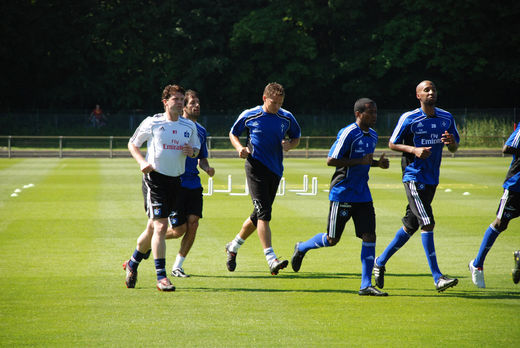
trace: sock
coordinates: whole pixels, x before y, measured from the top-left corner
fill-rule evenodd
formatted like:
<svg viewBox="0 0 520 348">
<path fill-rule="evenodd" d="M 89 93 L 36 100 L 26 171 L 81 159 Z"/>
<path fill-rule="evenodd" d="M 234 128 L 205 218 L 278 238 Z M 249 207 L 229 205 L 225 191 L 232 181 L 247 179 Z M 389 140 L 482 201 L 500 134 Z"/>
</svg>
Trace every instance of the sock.
<svg viewBox="0 0 520 348">
<path fill-rule="evenodd" d="M 438 280 L 442 275 L 439 269 L 437 261 L 434 242 L 433 231 L 421 231 L 421 237 L 422 241 L 424 250 L 427 257 L 428 261 L 432 274 L 435 284 Z"/>
<path fill-rule="evenodd" d="M 378 266 L 384 266 L 393 254 L 394 254 L 408 241 L 411 236 L 405 232 L 402 226 L 396 233 L 394 238 L 387 247 L 381 255 L 377 257 L 376 262 Z"/>
<path fill-rule="evenodd" d="M 136 248 L 133 254 L 128 263 L 130 267 L 133 271 L 137 271 L 137 269 L 139 265 L 143 258 L 144 258 L 145 254 L 141 253 Z"/>
<path fill-rule="evenodd" d="M 160 280 L 167 277 L 166 272 L 165 266 L 166 262 L 164 258 L 162 259 L 155 259 L 155 265 L 157 277 L 157 280 Z"/>
<path fill-rule="evenodd" d="M 179 254 L 176 257 L 175 264 L 174 262 L 173 269 L 179 268 L 182 268 L 183 263 L 185 259 L 185 257 L 184 257 Z"/>
<path fill-rule="evenodd" d="M 371 279 L 374 262 L 375 254 L 375 247 L 376 243 L 362 242 L 361 255 L 362 270 L 361 279 L 361 285 L 360 289 L 363 289 L 367 287 L 372 285 Z"/>
<path fill-rule="evenodd" d="M 328 241 L 327 237 L 327 233 L 319 233 L 307 241 L 306 241 L 299 244 L 298 249 L 298 250 L 302 252 L 306 252 L 311 249 L 313 249 L 330 246 L 330 244 Z"/>
<path fill-rule="evenodd" d="M 231 243 L 229 249 L 229 251 L 236 253 L 240 247 L 245 241 L 237 234 L 237 235 Z"/>
<path fill-rule="evenodd" d="M 271 266 L 272 262 L 277 258 L 272 247 L 271 247 L 264 249 L 264 253 L 269 266 Z"/>
<path fill-rule="evenodd" d="M 500 232 L 495 229 L 490 225 L 485 232 L 479 251 L 473 263 L 473 267 L 482 268 L 487 254 L 491 248 L 494 243 Z"/>
</svg>

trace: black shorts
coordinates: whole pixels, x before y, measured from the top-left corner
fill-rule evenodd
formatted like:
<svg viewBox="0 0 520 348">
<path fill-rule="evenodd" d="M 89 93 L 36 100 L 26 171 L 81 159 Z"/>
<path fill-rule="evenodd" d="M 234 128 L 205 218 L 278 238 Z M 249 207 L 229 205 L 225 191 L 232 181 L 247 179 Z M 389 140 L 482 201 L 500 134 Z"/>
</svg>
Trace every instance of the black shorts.
<svg viewBox="0 0 520 348">
<path fill-rule="evenodd" d="M 202 219 L 203 201 L 203 187 L 192 189 L 181 187 L 180 193 L 177 200 L 177 209 L 171 212 L 169 217 L 169 221 L 173 228 L 184 224 L 187 220 L 187 216 L 191 215 L 195 215 Z"/>
<path fill-rule="evenodd" d="M 254 209 L 250 217 L 255 227 L 258 219 L 267 221 L 271 221 L 272 206 L 278 189 L 279 183 L 281 178 L 268 169 L 265 165 L 250 156 L 249 155 L 245 162 L 245 169 L 248 186 L 254 207 Z"/>
<path fill-rule="evenodd" d="M 329 210 L 327 231 L 329 238 L 339 240 L 344 230 L 346 224 L 352 216 L 354 223 L 356 236 L 361 239 L 363 235 L 371 236 L 375 236 L 376 224 L 375 215 L 375 211 L 373 206 L 373 202 L 351 203 L 332 202 L 331 200 Z"/>
<path fill-rule="evenodd" d="M 432 207 L 431 206 L 436 190 L 437 185 L 428 185 L 413 181 L 404 182 L 405 189 L 409 204 L 407 206 L 405 216 L 401 219 L 406 230 L 409 234 L 413 234 L 415 232 L 422 226 L 435 224 Z"/>
<path fill-rule="evenodd" d="M 177 200 L 180 190 L 180 177 L 172 177 L 153 171 L 143 175 L 142 184 L 142 189 L 144 200 L 144 206 L 148 217 L 153 219 L 166 218 L 169 216 L 170 212 L 176 209 Z"/>
<path fill-rule="evenodd" d="M 497 211 L 497 216 L 502 222 L 506 222 L 520 216 L 520 192 L 510 191 L 506 189 L 503 194 L 499 203 Z"/>
</svg>

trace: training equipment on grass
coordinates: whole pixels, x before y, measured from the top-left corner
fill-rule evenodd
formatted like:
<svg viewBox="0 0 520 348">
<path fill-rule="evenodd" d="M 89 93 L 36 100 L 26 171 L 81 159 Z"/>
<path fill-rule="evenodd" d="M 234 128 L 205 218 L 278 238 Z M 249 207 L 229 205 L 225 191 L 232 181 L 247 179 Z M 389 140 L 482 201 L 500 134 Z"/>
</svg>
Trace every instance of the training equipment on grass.
<svg viewBox="0 0 520 348">
<path fill-rule="evenodd" d="M 317 195 L 318 187 L 318 181 L 317 177 L 313 177 L 312 180 L 311 188 L 311 192 L 298 192 L 295 194 L 300 195 Z"/>
<path fill-rule="evenodd" d="M 300 191 L 300 189 L 294 189 L 288 191 L 292 192 L 300 192 L 304 193 L 308 192 L 308 175 L 304 175 L 303 178 L 303 187 Z"/>
<path fill-rule="evenodd" d="M 207 192 L 202 193 L 205 196 L 211 196 L 215 193 L 227 193 L 232 196 L 244 196 L 249 195 L 249 188 L 247 184 L 247 178 L 244 186 L 244 192 L 232 192 L 232 176 L 230 173 L 227 177 L 227 188 L 218 190 L 213 188 L 214 186 L 212 177 L 208 178 Z M 291 192 L 296 192 L 297 195 L 317 195 L 318 189 L 318 181 L 317 177 L 312 177 L 311 186 L 311 192 L 309 192 L 308 175 L 304 175 L 303 180 L 304 188 L 300 190 L 287 190 Z M 276 195 L 279 196 L 285 196 L 286 190 L 286 180 L 283 176 L 280 181 Z"/>
</svg>

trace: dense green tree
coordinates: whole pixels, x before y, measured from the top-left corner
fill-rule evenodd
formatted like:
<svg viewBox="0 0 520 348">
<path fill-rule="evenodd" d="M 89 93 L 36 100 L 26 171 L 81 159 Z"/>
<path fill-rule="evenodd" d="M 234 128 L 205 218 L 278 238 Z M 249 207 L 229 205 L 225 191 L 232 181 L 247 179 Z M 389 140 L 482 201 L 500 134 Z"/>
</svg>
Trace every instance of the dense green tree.
<svg viewBox="0 0 520 348">
<path fill-rule="evenodd" d="M 114 110 L 129 109 L 157 110 L 162 86 L 174 82 L 199 90 L 203 98 L 205 110 L 234 112 L 260 102 L 261 89 L 268 81 L 278 81 L 287 88 L 287 107 L 296 112 L 323 112 L 343 110 L 360 96 L 374 97 L 383 108 L 408 108 L 414 101 L 414 87 L 422 78 L 432 79 L 439 85 L 442 106 L 508 107 L 518 105 L 516 93 L 520 86 L 520 26 L 515 24 L 520 12 L 520 3 L 511 1 L 492 2 L 480 0 L 441 1 L 411 0 L 370 0 L 362 2 L 350 0 L 251 0 L 237 2 L 233 0 L 168 1 L 146 0 L 114 0 L 73 2 L 61 0 L 21 0 L 0 2 L 0 65 L 3 73 L 0 91 L 0 108 L 90 108 L 97 102 Z"/>
</svg>

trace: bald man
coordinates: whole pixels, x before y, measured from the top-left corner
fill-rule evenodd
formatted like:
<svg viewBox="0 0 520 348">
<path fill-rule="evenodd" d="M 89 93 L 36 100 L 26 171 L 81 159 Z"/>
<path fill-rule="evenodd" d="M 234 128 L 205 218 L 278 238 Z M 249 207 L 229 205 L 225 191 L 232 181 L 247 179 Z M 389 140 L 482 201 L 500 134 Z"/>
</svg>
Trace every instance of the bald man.
<svg viewBox="0 0 520 348">
<path fill-rule="evenodd" d="M 420 103 L 420 108 L 402 114 L 389 141 L 389 148 L 402 153 L 402 168 L 403 176 L 402 180 L 408 200 L 405 216 L 401 219 L 403 224 L 397 232 L 394 238 L 381 255 L 375 259 L 374 270 L 374 277 L 376 285 L 380 288 L 384 287 L 385 266 L 388 261 L 410 238 L 420 227 L 422 242 L 428 263 L 431 270 L 436 290 L 441 292 L 458 284 L 458 279 L 448 277 L 442 274 L 437 263 L 433 234 L 435 223 L 431 205 L 439 180 L 439 173 L 443 149 L 445 145 L 452 154 L 458 149 L 459 137 L 454 118 L 450 113 L 435 106 L 437 101 L 437 89 L 433 82 L 426 80 L 419 83 L 416 88 L 416 96 Z"/>
</svg>

